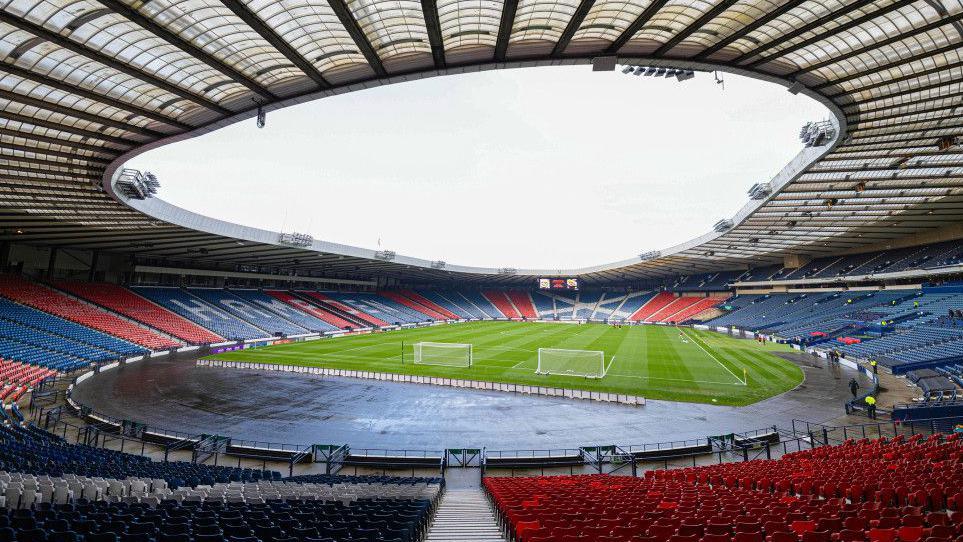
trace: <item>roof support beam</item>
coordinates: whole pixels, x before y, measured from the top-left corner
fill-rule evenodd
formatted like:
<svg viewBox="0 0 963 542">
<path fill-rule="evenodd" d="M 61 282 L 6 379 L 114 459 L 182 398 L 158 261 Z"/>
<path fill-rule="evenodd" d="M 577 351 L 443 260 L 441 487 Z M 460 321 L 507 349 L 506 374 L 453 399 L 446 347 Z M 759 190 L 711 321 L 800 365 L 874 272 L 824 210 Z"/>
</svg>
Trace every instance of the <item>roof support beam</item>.
<svg viewBox="0 0 963 542">
<path fill-rule="evenodd" d="M 107 161 L 111 160 L 120 153 L 115 149 L 47 136 L 0 127 L 0 136 L 4 136 L 62 146 L 109 156 L 111 157 Z M 83 155 L 76 155 L 77 159 L 82 159 L 87 158 Z M 11 145 L 7 143 L 0 143 L 4 145 Z"/>
<path fill-rule="evenodd" d="M 62 174 L 67 174 L 80 170 L 99 175 L 103 173 L 105 167 L 101 166 L 82 164 L 78 164 L 40 158 L 18 156 L 2 153 L 7 148 L 3 144 L 0 148 L 0 164 L 6 164 L 10 166 L 19 168 L 20 166 L 9 163 L 13 162 L 33 164 L 56 168 L 61 168 L 69 171 Z M 47 169 L 52 174 L 61 174 L 60 172 Z"/>
<path fill-rule="evenodd" d="M 722 0 L 697 19 L 690 25 L 680 31 L 654 52 L 651 56 L 658 57 L 662 57 L 694 32 L 700 29 L 724 11 L 732 6 L 738 0 Z"/>
<path fill-rule="evenodd" d="M 56 104 L 40 99 L 9 91 L 0 89 L 0 99 L 29 106 L 86 121 L 106 127 L 115 128 L 127 132 L 141 135 L 156 139 L 163 138 L 165 134 L 152 130 L 135 126 L 108 118 Z"/>
<path fill-rule="evenodd" d="M 436 0 L 421 0 L 421 4 L 428 35 L 433 58 L 436 70 L 444 70 L 446 67 L 446 62 L 443 35 L 442 37 Z"/>
<path fill-rule="evenodd" d="M 664 6 L 668 3 L 668 0 L 653 0 L 615 41 L 607 48 L 606 53 L 611 54 L 615 54 L 630 41 L 656 13 Z"/>
<path fill-rule="evenodd" d="M 146 16 L 118 0 L 96 0 L 116 13 L 188 54 L 206 65 L 247 88 L 252 92 L 268 100 L 276 99 L 275 95 L 255 81 L 233 67 L 212 56 L 202 49 Z"/>
<path fill-rule="evenodd" d="M 54 130 L 65 133 L 73 134 L 122 146 L 125 148 L 131 148 L 137 143 L 128 139 L 111 136 L 96 132 L 31 117 L 5 111 L 0 112 L 7 121 L 13 121 Z"/>
<path fill-rule="evenodd" d="M 861 100 L 852 102 L 844 105 L 844 109 L 870 103 L 911 94 L 916 94 L 956 84 L 959 81 L 949 80 L 947 81 L 937 81 L 927 85 L 905 89 L 900 89 L 884 94 L 877 95 Z M 943 98 L 952 97 L 959 93 L 936 96 L 928 96 L 921 101 L 926 101 Z M 907 105 L 913 102 L 902 102 L 882 107 L 882 109 L 890 109 Z M 865 113 L 871 110 L 862 110 L 861 113 Z"/>
<path fill-rule="evenodd" d="M 504 62 L 506 59 L 507 50 L 513 27 L 518 5 L 518 0 L 505 0 L 503 6 L 496 43 L 494 57 L 496 62 Z"/>
<path fill-rule="evenodd" d="M 963 20 L 963 12 L 951 17 L 935 21 L 920 27 L 865 46 L 806 67 L 791 73 L 785 77 L 793 79 L 804 73 L 809 73 L 869 52 L 877 51 L 881 48 L 895 44 L 955 22 Z M 815 88 L 821 88 L 835 84 L 842 81 L 862 77 L 868 72 L 856 72 L 838 80 L 822 84 Z M 923 55 L 922 58 L 937 55 L 935 51 L 929 50 L 913 57 Z M 899 59 L 895 63 L 900 64 L 910 62 L 910 60 Z M 954 49 L 958 48 L 959 44 L 954 44 Z M 881 67 L 877 67 L 874 71 L 878 71 Z"/>
<path fill-rule="evenodd" d="M 863 16 L 852 19 L 824 33 L 820 33 L 808 39 L 764 56 L 748 64 L 749 67 L 754 68 L 767 63 L 773 60 L 784 56 L 788 53 L 799 50 L 814 44 L 825 40 L 840 33 L 857 27 L 876 18 L 883 16 L 914 3 L 917 0 L 900 0 L 883 8 L 863 15 Z M 848 7 L 838 15 L 848 14 L 852 9 Z"/>
<path fill-rule="evenodd" d="M 582 0 L 553 49 L 550 56 L 553 58 L 561 58 L 574 35 L 595 3 L 595 0 Z"/>
<path fill-rule="evenodd" d="M 222 4 L 229 9 L 242 20 L 263 39 L 269 43 L 299 69 L 320 88 L 326 90 L 332 86 L 315 67 L 255 14 L 240 0 L 221 0 Z"/>
<path fill-rule="evenodd" d="M 937 106 L 932 106 L 920 109 L 917 109 L 910 113 L 904 112 L 878 116 L 871 118 L 863 118 L 858 111 L 849 116 L 849 130 L 852 131 L 858 126 L 867 123 L 893 120 L 898 119 L 908 119 L 921 115 L 930 113 L 947 111 L 953 113 L 958 109 L 963 108 L 963 103 L 953 104 L 955 105 Z M 911 122 L 910 119 L 903 122 Z"/>
<path fill-rule="evenodd" d="M 757 47 L 733 59 L 732 62 L 739 64 L 750 58 L 760 55 L 763 52 L 771 49 L 835 20 L 839 17 L 849 12 L 872 4 L 876 0 L 858 0 L 834 12 L 828 13 L 814 20 L 809 23 L 796 28 L 794 31 L 784 34 L 773 40 Z"/>
<path fill-rule="evenodd" d="M 351 12 L 344 0 L 329 0 L 329 4 L 339 19 L 341 23 L 347 31 L 377 76 L 383 78 L 388 76 L 388 74 L 375 50 Z"/>
<path fill-rule="evenodd" d="M 46 149 L 41 147 L 35 147 L 8 142 L 0 142 L 0 153 L 4 150 L 10 150 L 39 155 L 58 157 L 66 160 L 69 162 L 60 162 L 60 164 L 67 164 L 77 162 L 95 163 L 105 165 L 109 163 L 109 159 L 88 156 L 84 155 Z"/>
<path fill-rule="evenodd" d="M 107 55 L 89 48 L 62 36 L 41 26 L 14 16 L 0 10 L 0 22 L 7 24 L 46 40 L 72 52 L 107 66 L 117 71 L 150 84 L 172 94 L 225 116 L 232 115 L 233 112 L 203 97 L 181 88 L 153 75 L 135 69 L 126 64 Z"/>
<path fill-rule="evenodd" d="M 53 171 L 48 167 L 35 167 L 9 164 L 3 163 L 0 159 L 0 170 L 7 171 L 12 171 L 41 174 L 44 175 L 72 178 L 79 178 L 94 181 L 100 180 L 100 175 L 94 175 L 87 173 L 80 173 Z M 1 177 L 9 177 L 4 173 L 0 173 Z"/>
<path fill-rule="evenodd" d="M 693 57 L 694 60 L 702 60 L 714 54 L 734 42 L 744 37 L 781 16 L 807 0 L 790 0 L 739 30 L 735 32 Z"/>
<path fill-rule="evenodd" d="M 912 72 L 906 75 L 868 85 L 863 87 L 856 88 L 849 91 L 841 92 L 831 95 L 830 98 L 838 98 L 850 94 L 856 94 L 909 80 L 943 72 L 949 72 L 949 71 L 963 66 L 963 60 L 916 72 Z"/>
<path fill-rule="evenodd" d="M 117 100 L 105 95 L 96 93 L 76 85 L 71 84 L 22 68 L 6 61 L 0 59 L 0 71 L 46 86 L 71 94 L 75 95 L 147 118 L 185 131 L 190 130 L 191 126 L 174 120 L 156 112 Z"/>
</svg>

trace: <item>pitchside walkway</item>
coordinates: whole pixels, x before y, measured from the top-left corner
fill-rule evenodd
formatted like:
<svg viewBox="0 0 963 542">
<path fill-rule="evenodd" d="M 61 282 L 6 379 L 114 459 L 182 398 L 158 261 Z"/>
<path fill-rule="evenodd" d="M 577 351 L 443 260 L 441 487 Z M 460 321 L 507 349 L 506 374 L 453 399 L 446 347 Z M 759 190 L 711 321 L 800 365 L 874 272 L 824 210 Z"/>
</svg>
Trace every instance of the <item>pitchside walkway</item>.
<svg viewBox="0 0 963 542">
<path fill-rule="evenodd" d="M 480 488 L 466 489 L 448 489 L 443 496 L 424 542 L 502 542 L 506 540 L 497 525 L 490 503 Z"/>
</svg>

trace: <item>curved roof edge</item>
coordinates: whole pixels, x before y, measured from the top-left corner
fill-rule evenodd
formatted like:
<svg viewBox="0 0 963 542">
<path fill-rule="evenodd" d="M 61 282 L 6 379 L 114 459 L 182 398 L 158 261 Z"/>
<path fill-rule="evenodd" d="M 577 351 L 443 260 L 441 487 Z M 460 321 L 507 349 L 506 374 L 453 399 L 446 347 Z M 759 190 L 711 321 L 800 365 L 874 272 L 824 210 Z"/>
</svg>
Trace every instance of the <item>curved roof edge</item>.
<svg viewBox="0 0 963 542">
<path fill-rule="evenodd" d="M 286 246 L 279 242 L 280 232 L 246 226 L 206 216 L 177 206 L 155 197 L 144 200 L 128 199 L 115 191 L 114 186 L 126 162 L 150 150 L 201 136 L 227 126 L 252 118 L 252 111 L 246 111 L 190 131 L 139 146 L 119 156 L 106 167 L 102 180 L 103 189 L 116 201 L 153 218 L 189 229 L 237 240 L 268 245 Z M 772 192 L 761 200 L 749 200 L 731 219 L 735 228 L 802 174 L 813 164 L 830 152 L 846 137 L 847 127 L 844 112 L 827 97 L 794 82 L 767 74 L 708 63 L 629 56 L 619 56 L 618 63 L 679 67 L 705 71 L 719 71 L 749 77 L 782 86 L 792 92 L 805 95 L 824 105 L 831 114 L 830 121 L 835 127 L 835 137 L 825 146 L 804 148 L 770 180 Z M 432 77 L 501 69 L 591 64 L 592 57 L 557 60 L 541 60 L 492 63 L 428 70 L 380 79 L 300 96 L 265 105 L 264 109 L 269 111 L 345 93 Z M 642 262 L 638 256 L 624 260 L 587 267 L 567 269 L 513 269 L 511 274 L 527 276 L 573 276 L 606 271 L 615 271 Z M 312 246 L 302 249 L 308 252 L 340 255 L 377 261 L 377 250 L 314 239 Z M 649 266 L 719 238 L 727 232 L 712 231 L 688 241 L 660 250 L 660 256 L 646 261 Z M 446 263 L 444 271 L 477 275 L 505 275 L 505 268 L 468 266 Z M 431 260 L 397 254 L 390 263 L 399 265 L 433 269 Z"/>
</svg>

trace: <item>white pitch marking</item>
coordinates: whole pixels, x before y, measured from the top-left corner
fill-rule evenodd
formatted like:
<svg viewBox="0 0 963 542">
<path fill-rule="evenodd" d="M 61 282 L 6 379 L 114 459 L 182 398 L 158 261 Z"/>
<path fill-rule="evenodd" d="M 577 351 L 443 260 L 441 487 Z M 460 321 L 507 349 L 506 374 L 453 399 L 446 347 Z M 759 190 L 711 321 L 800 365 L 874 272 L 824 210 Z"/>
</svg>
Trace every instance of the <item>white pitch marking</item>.
<svg viewBox="0 0 963 542">
<path fill-rule="evenodd" d="M 743 386 L 747 386 L 747 382 L 743 382 L 740 378 L 727 367 L 712 353 L 707 350 L 697 341 L 692 337 L 682 328 L 682 333 L 687 337 L 691 339 L 699 348 L 713 359 L 717 363 L 737 380 L 739 384 Z"/>
</svg>

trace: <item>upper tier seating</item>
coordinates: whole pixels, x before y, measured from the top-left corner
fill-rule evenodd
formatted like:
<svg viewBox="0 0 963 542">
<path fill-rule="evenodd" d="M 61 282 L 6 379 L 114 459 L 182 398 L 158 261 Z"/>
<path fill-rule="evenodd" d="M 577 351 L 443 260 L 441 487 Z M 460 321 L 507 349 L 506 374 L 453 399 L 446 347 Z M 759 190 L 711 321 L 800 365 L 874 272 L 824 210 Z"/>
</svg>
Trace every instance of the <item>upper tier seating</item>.
<svg viewBox="0 0 963 542">
<path fill-rule="evenodd" d="M 662 321 L 671 321 L 679 323 L 684 322 L 706 310 L 717 306 L 724 300 L 720 298 L 698 298 L 696 302 L 688 306 L 675 314 L 671 315 L 668 319 Z"/>
<path fill-rule="evenodd" d="M 268 294 L 259 290 L 231 290 L 232 293 L 259 308 L 265 309 L 305 329 L 315 332 L 335 331 L 337 327 L 306 312 L 302 311 L 287 303 L 283 302 Z"/>
<path fill-rule="evenodd" d="M 12 275 L 2 275 L 0 279 L 0 294 L 16 302 L 36 308 L 60 317 L 121 338 L 154 350 L 161 350 L 179 347 L 180 344 L 149 329 L 140 326 L 94 306 L 82 302 L 45 286 L 33 283 Z"/>
<path fill-rule="evenodd" d="M 445 291 L 432 291 L 418 290 L 415 293 L 451 312 L 461 319 L 473 318 L 476 317 L 461 304 L 452 299 L 451 292 Z"/>
<path fill-rule="evenodd" d="M 458 319 L 462 317 L 460 315 L 416 292 L 412 290 L 404 290 L 398 293 L 418 304 L 434 311 L 442 316 L 442 319 Z"/>
<path fill-rule="evenodd" d="M 16 323 L 27 328 L 66 338 L 74 342 L 89 345 L 102 350 L 114 353 L 114 359 L 127 355 L 137 355 L 147 353 L 147 349 L 107 334 L 96 331 L 84 326 L 8 300 L 0 298 L 0 319 Z"/>
<path fill-rule="evenodd" d="M 654 297 L 650 299 L 628 318 L 633 321 L 645 321 L 653 315 L 675 301 L 675 296 L 669 292 L 660 292 Z"/>
<path fill-rule="evenodd" d="M 554 299 L 547 294 L 539 291 L 534 291 L 531 295 L 535 306 L 540 318 L 551 319 L 554 317 L 555 313 Z"/>
<path fill-rule="evenodd" d="M 264 292 L 274 298 L 290 305 L 327 323 L 334 328 L 338 329 L 355 328 L 359 326 L 331 312 L 324 309 L 319 305 L 310 302 L 289 292 L 274 290 L 268 290 Z"/>
<path fill-rule="evenodd" d="M 389 324 L 417 323 L 432 320 L 429 316 L 376 294 L 359 292 L 353 293 L 325 292 L 325 295 L 341 303 Z"/>
<path fill-rule="evenodd" d="M 479 318 L 495 318 L 505 316 L 494 305 L 479 292 L 475 291 L 450 291 L 450 297 L 470 310 L 473 306 L 479 313 Z"/>
<path fill-rule="evenodd" d="M 376 327 L 389 325 L 389 323 L 379 318 L 331 296 L 329 292 L 321 293 L 323 292 L 304 291 L 303 294 L 319 302 L 323 306 L 329 306 L 340 311 L 357 320 L 365 323 L 367 327 Z"/>
<path fill-rule="evenodd" d="M 645 292 L 647 293 L 628 294 L 623 301 L 612 308 L 612 312 L 609 318 L 615 320 L 627 320 L 636 312 L 658 294 Z"/>
<path fill-rule="evenodd" d="M 192 296 L 180 288 L 168 287 L 131 287 L 134 292 L 214 332 L 226 339 L 235 340 L 243 340 L 269 337 L 270 333 L 259 329 L 244 321 L 222 310 L 216 308 Z"/>
<path fill-rule="evenodd" d="M 574 307 L 574 312 L 573 317 L 577 319 L 587 319 L 591 318 L 596 309 L 597 306 L 603 295 L 603 292 L 578 292 L 576 296 L 576 303 Z"/>
<path fill-rule="evenodd" d="M 679 322 L 675 315 L 680 312 L 685 310 L 699 301 L 699 298 L 693 297 L 682 296 L 674 299 L 660 309 L 654 312 L 644 319 L 648 322 Z"/>
<path fill-rule="evenodd" d="M 103 283 L 89 283 L 69 281 L 61 281 L 54 284 L 59 288 L 118 313 L 159 330 L 194 345 L 222 342 L 223 338 L 196 324 L 153 303 L 118 285 Z"/>
<path fill-rule="evenodd" d="M 294 335 L 307 334 L 308 330 L 289 321 L 280 316 L 246 301 L 224 289 L 189 288 L 188 292 L 193 295 L 219 309 L 246 321 L 271 335 L 279 334 L 286 335 Z"/>
<path fill-rule="evenodd" d="M 445 320 L 447 316 L 428 306 L 418 303 L 407 296 L 400 292 L 387 291 L 379 292 L 380 296 L 406 307 L 412 311 L 422 314 L 433 320 Z"/>
<path fill-rule="evenodd" d="M 506 294 L 520 313 L 522 317 L 529 319 L 534 319 L 538 318 L 532 299 L 527 291 L 517 290 L 510 290 L 506 292 Z"/>
<path fill-rule="evenodd" d="M 647 471 L 645 478 L 604 475 L 563 476 L 531 478 L 486 477 L 483 484 L 494 500 L 497 511 L 518 542 L 571 542 L 586 540 L 605 542 L 832 542 L 950 542 L 963 534 L 963 471 L 960 467 L 963 453 L 959 438 L 951 437 L 948 442 L 916 437 L 908 441 L 902 439 L 854 442 L 791 453 L 776 461 L 761 460 L 677 469 Z"/>
<path fill-rule="evenodd" d="M 521 318 L 521 314 L 516 309 L 508 297 L 504 292 L 497 290 L 482 291 L 483 297 L 488 301 L 500 312 L 499 316 L 503 316 L 509 318 Z"/>
</svg>

